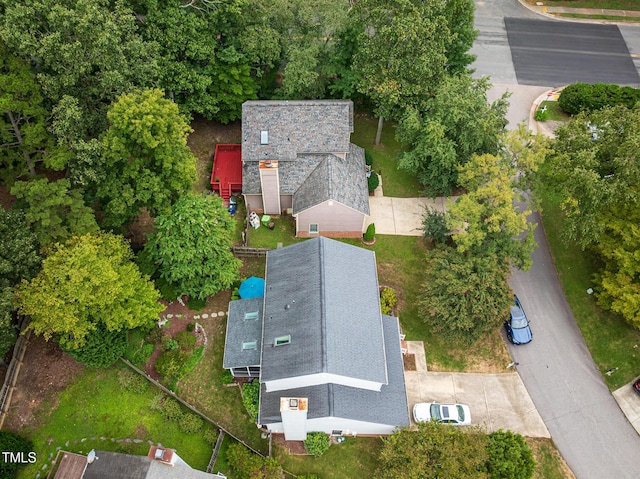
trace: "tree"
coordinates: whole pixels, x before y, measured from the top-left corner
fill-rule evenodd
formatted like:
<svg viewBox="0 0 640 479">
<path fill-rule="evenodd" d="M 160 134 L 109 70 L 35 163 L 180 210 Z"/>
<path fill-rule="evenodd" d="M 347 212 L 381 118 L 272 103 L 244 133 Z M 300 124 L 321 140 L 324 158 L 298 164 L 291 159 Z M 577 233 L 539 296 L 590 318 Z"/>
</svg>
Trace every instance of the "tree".
<svg viewBox="0 0 640 479">
<path fill-rule="evenodd" d="M 446 77 L 434 90 L 433 96 L 426 100 L 422 108 L 408 108 L 398 126 L 396 137 L 408 148 L 400 157 L 399 167 L 415 175 L 424 187 L 426 194 L 433 197 L 450 195 L 452 191 L 459 183 L 459 167 L 465 165 L 474 154 L 498 154 L 500 139 L 506 125 L 507 93 L 491 104 L 488 103 L 486 93 L 489 87 L 488 79 L 475 79 L 467 74 Z"/>
<path fill-rule="evenodd" d="M 176 104 L 164 98 L 162 91 L 156 89 L 139 91 L 122 95 L 110 108 L 108 114 L 110 126 L 103 138 L 102 176 L 97 185 L 97 197 L 102 200 L 105 226 L 118 227 L 138 215 L 143 206 L 153 215 L 168 212 L 171 205 L 181 193 L 189 190 L 195 178 L 195 158 L 187 146 L 186 137 L 191 130 L 186 120 L 179 112 Z"/>
<path fill-rule="evenodd" d="M 449 231 L 447 224 L 446 214 L 444 212 L 436 210 L 427 205 L 423 216 L 422 227 L 424 237 L 432 242 L 445 245 Z"/>
<path fill-rule="evenodd" d="M 18 210 L 5 210 L 0 207 L 0 287 L 12 287 L 24 280 L 29 280 L 35 276 L 40 269 L 42 258 L 39 252 L 39 246 L 37 238 L 26 221 L 23 212 Z"/>
<path fill-rule="evenodd" d="M 46 97 L 56 104 L 66 95 L 77 99 L 85 129 L 82 133 L 85 139 L 99 134 L 106 126 L 106 106 L 119 95 L 135 86 L 141 87 L 155 85 L 158 74 L 157 55 L 154 44 L 145 42 L 137 33 L 136 18 L 123 2 L 111 2 L 104 0 L 27 0 L 18 0 L 14 2 L 4 2 L 3 20 L 0 24 L 0 35 L 12 51 L 22 57 L 33 61 L 38 80 Z"/>
<path fill-rule="evenodd" d="M 527 216 L 532 213 L 527 210 L 519 212 L 514 202 L 520 198 L 514 189 L 516 173 L 514 166 L 503 158 L 488 154 L 478 156 L 474 155 L 469 163 L 460 169 L 460 184 L 468 191 L 449 206 L 449 224 L 456 247 L 461 252 L 468 252 L 473 255 L 495 255 L 500 262 L 512 263 L 520 269 L 527 270 L 531 267 L 531 254 L 535 247 L 533 232 L 536 225 L 527 222 Z"/>
<path fill-rule="evenodd" d="M 487 458 L 486 446 L 487 442 L 486 436 L 477 428 L 470 428 L 465 431 L 449 426 L 433 422 L 419 423 L 416 430 L 404 428 L 387 437 L 382 439 L 383 443 L 379 458 L 380 465 L 375 474 L 375 479 L 396 479 L 469 478 L 480 479 L 489 477 L 484 471 Z"/>
<path fill-rule="evenodd" d="M 513 301 L 513 294 L 507 283 L 508 267 L 494 255 L 465 254 L 451 247 L 438 247 L 428 253 L 424 281 L 421 291 L 422 297 L 419 303 L 420 310 L 426 322 L 431 325 L 434 331 L 449 339 L 471 343 L 499 327 L 508 315 L 509 307 Z"/>
<path fill-rule="evenodd" d="M 281 467 L 274 458 L 263 458 L 249 451 L 246 447 L 239 443 L 235 442 L 228 447 L 227 457 L 229 465 L 235 475 L 238 479 L 281 479 L 283 473 Z"/>
<path fill-rule="evenodd" d="M 98 228 L 93 211 L 84 202 L 81 191 L 76 189 L 71 189 L 69 180 L 63 179 L 51 182 L 44 178 L 27 182 L 18 182 L 11 188 L 11 193 L 24 203 L 25 219 L 36 235 L 42 247 L 47 247 L 56 242 L 63 242 L 73 235 L 79 235 L 96 232 Z"/>
<path fill-rule="evenodd" d="M 0 43 L 0 168 L 2 180 L 10 185 L 15 179 L 27 173 L 34 177 L 36 164 L 43 162 L 49 168 L 62 169 L 68 159 L 68 151 L 56 145 L 53 137 L 47 130 L 47 121 L 48 113 L 43 104 L 43 96 L 32 72 L 24 61 L 8 52 L 4 43 Z"/>
<path fill-rule="evenodd" d="M 522 435 L 508 431 L 498 430 L 488 435 L 489 442 L 488 449 L 489 457 L 487 463 L 487 469 L 491 479 L 529 479 L 533 477 L 534 468 L 536 464 L 533 456 L 533 452 L 526 442 Z"/>
<path fill-rule="evenodd" d="M 0 363 L 2 363 L 4 357 L 13 346 L 17 338 L 17 334 L 18 330 L 13 321 L 12 315 L 15 308 L 13 306 L 13 292 L 11 287 L 0 287 Z"/>
<path fill-rule="evenodd" d="M 233 245 L 235 222 L 224 207 L 221 200 L 218 196 L 187 193 L 178 199 L 169 214 L 158 217 L 156 221 L 156 233 L 151 235 L 145 247 L 145 252 L 158 269 L 159 276 L 174 285 L 180 295 L 187 295 L 201 299 L 214 294 L 223 289 L 229 288 L 237 278 L 241 262 L 234 257 L 231 251 Z"/>
<path fill-rule="evenodd" d="M 119 331 L 152 324 L 165 307 L 158 301 L 159 295 L 147 278 L 142 276 L 132 260 L 133 253 L 122 237 L 106 233 L 96 234 L 73 237 L 65 243 L 54 245 L 39 274 L 29 282 L 24 281 L 16 293 L 16 303 L 20 313 L 31 316 L 32 320 L 29 326 L 33 331 L 48 340 L 55 336 L 65 349 L 77 349 L 86 345 L 88 335 L 103 325 L 108 331 Z"/>
<path fill-rule="evenodd" d="M 2 430 L 0 433 L 0 451 L 9 451 L 15 453 L 23 453 L 24 460 L 35 460 L 35 456 L 33 443 L 29 440 L 17 434 L 10 431 Z M 0 478 L 5 479 L 13 478 L 16 471 L 26 465 L 19 462 L 9 462 L 4 460 L 0 461 Z"/>
<path fill-rule="evenodd" d="M 353 13 L 365 28 L 360 35 L 357 49 L 353 58 L 352 68 L 358 77 L 357 90 L 371 98 L 376 107 L 376 114 L 381 118 L 375 144 L 379 144 L 383 118 L 399 120 L 406 109 L 412 107 L 421 112 L 424 102 L 435 90 L 445 76 L 446 52 L 450 34 L 443 11 L 444 6 L 434 2 L 420 2 L 413 0 L 359 0 L 353 8 Z"/>
<path fill-rule="evenodd" d="M 447 71 L 451 74 L 460 74 L 466 71 L 466 67 L 474 61 L 476 56 L 468 53 L 472 46 L 479 32 L 474 29 L 474 19 L 475 5 L 473 0 L 446 0 L 444 10 L 447 21 L 447 25 L 451 34 L 446 48 L 447 66 Z"/>
</svg>

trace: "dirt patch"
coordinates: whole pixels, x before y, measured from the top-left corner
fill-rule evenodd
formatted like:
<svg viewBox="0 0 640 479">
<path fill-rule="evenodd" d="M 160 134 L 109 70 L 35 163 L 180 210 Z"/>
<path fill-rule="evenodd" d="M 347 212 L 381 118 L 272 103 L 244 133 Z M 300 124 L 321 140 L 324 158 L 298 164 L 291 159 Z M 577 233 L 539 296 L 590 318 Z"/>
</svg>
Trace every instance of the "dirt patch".
<svg viewBox="0 0 640 479">
<path fill-rule="evenodd" d="M 289 454 L 294 455 L 310 455 L 305 449 L 303 441 L 286 441 L 283 434 L 273 434 L 272 437 L 275 444 L 279 446 L 288 451 Z"/>
<path fill-rule="evenodd" d="M 83 372 L 83 366 L 61 350 L 57 343 L 45 341 L 42 337 L 31 335 L 12 399 L 10 409 L 4 427 L 9 430 L 18 432 L 39 427 L 43 421 L 38 413 L 43 402 L 49 411 L 57 406 L 57 394 Z"/>
<path fill-rule="evenodd" d="M 415 371 L 417 370 L 416 366 L 416 362 L 415 355 L 413 354 L 407 353 L 403 355 L 404 372 L 405 371 Z"/>
</svg>

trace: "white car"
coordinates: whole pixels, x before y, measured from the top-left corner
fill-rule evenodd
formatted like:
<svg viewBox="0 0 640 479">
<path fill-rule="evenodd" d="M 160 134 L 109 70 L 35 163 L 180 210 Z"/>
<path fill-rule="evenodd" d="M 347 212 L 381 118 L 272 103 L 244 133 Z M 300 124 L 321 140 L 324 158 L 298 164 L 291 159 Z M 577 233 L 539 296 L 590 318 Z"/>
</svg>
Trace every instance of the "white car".
<svg viewBox="0 0 640 479">
<path fill-rule="evenodd" d="M 470 408 L 466 405 L 460 404 L 440 404 L 433 402 L 431 403 L 418 403 L 414 405 L 413 412 L 413 417 L 416 422 L 424 422 L 435 421 L 447 424 L 456 425 L 467 425 L 471 424 Z"/>
</svg>

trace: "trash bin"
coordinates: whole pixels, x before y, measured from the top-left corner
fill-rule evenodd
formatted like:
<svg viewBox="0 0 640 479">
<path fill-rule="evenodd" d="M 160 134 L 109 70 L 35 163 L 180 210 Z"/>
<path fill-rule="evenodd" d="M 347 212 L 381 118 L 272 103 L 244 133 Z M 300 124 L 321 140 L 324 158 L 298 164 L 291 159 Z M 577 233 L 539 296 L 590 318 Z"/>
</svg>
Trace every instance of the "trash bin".
<svg viewBox="0 0 640 479">
<path fill-rule="evenodd" d="M 271 221 L 271 217 L 268 215 L 263 215 L 261 219 L 262 224 L 266 226 Z"/>
<path fill-rule="evenodd" d="M 237 204 L 237 200 L 235 196 L 231 196 L 229 200 L 229 204 L 231 204 L 236 205 Z"/>
</svg>

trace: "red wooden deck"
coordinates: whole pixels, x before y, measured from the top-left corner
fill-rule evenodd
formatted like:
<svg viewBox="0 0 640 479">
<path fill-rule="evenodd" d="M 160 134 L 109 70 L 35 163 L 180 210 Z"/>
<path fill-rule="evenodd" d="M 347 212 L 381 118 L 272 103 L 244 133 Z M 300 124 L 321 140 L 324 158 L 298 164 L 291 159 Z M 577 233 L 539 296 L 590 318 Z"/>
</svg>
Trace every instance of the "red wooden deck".
<svg viewBox="0 0 640 479">
<path fill-rule="evenodd" d="M 212 190 L 218 192 L 224 201 L 228 201 L 233 192 L 242 192 L 242 172 L 241 145 L 237 144 L 217 144 L 215 149 L 213 167 L 210 181 Z"/>
</svg>

